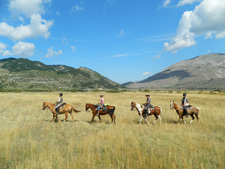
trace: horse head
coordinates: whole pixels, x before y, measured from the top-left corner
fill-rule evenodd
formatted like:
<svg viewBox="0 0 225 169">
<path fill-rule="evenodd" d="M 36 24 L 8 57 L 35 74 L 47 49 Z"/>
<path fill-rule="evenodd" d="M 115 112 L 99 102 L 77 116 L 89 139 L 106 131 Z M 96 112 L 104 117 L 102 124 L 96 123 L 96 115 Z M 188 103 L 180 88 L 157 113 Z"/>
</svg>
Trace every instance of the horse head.
<svg viewBox="0 0 225 169">
<path fill-rule="evenodd" d="M 45 103 L 47 102 L 43 102 L 43 110 L 47 109 L 45 108 L 49 106 Z"/>
<path fill-rule="evenodd" d="M 170 101 L 170 109 L 172 109 L 173 111 L 174 107 L 174 101 Z"/>
<path fill-rule="evenodd" d="M 136 103 L 132 101 L 131 104 L 130 110 L 131 109 L 132 110 L 136 107 Z"/>
</svg>

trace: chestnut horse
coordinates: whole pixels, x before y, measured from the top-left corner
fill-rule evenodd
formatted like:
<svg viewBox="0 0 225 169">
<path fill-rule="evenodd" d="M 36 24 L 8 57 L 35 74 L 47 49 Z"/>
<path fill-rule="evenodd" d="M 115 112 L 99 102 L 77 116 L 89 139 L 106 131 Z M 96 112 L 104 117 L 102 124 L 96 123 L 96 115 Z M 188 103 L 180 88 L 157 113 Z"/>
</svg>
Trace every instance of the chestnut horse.
<svg viewBox="0 0 225 169">
<path fill-rule="evenodd" d="M 59 112 L 60 114 L 64 114 L 65 112 L 65 120 L 63 121 L 66 121 L 68 117 L 68 114 L 69 112 L 72 118 L 73 123 L 74 122 L 74 118 L 72 112 L 73 111 L 77 113 L 77 112 L 81 112 L 77 110 L 76 110 L 73 106 L 69 104 L 64 104 L 66 105 L 62 108 L 63 107 L 59 108 Z M 44 111 L 47 107 L 48 108 L 52 111 L 53 117 L 52 121 L 54 121 L 55 117 L 58 121 L 62 122 L 58 119 L 58 117 L 57 113 L 55 109 L 55 104 L 54 104 L 47 102 L 43 102 L 43 109 Z"/>
<path fill-rule="evenodd" d="M 112 120 L 112 122 L 116 123 L 115 121 L 116 117 L 114 113 L 115 109 L 115 106 L 111 106 L 107 105 L 106 108 L 108 109 L 104 110 L 100 110 L 99 113 L 98 117 L 101 122 L 101 119 L 100 115 L 104 115 L 109 114 Z M 86 103 L 86 111 L 89 109 L 93 110 L 92 111 L 92 118 L 90 123 L 92 123 L 95 116 L 96 116 L 97 112 L 97 105 L 91 104 Z"/>
<path fill-rule="evenodd" d="M 181 118 L 182 120 L 185 124 L 185 122 L 183 118 L 184 114 L 183 116 L 183 106 L 180 106 L 173 101 L 170 101 L 170 107 L 171 109 L 175 109 L 179 117 L 178 123 L 179 125 L 179 121 L 181 124 Z M 191 107 L 186 109 L 188 114 L 192 117 L 192 121 L 191 119 L 190 124 L 192 123 L 196 116 L 197 120 L 197 124 L 199 124 L 199 118 L 198 116 L 200 109 L 199 107 L 191 106 Z"/>
<path fill-rule="evenodd" d="M 161 116 L 160 116 L 162 112 L 162 110 L 161 106 L 155 106 L 153 110 L 151 107 L 150 112 L 150 114 L 145 112 L 145 106 L 132 101 L 131 104 L 131 109 L 132 111 L 135 107 L 137 111 L 139 116 L 140 116 L 140 125 L 142 122 L 142 118 L 143 116 L 145 120 L 148 125 L 149 125 L 149 123 L 147 119 L 148 116 L 154 115 L 156 119 L 153 123 L 154 124 L 156 123 L 159 118 L 159 122 L 161 123 Z"/>
</svg>

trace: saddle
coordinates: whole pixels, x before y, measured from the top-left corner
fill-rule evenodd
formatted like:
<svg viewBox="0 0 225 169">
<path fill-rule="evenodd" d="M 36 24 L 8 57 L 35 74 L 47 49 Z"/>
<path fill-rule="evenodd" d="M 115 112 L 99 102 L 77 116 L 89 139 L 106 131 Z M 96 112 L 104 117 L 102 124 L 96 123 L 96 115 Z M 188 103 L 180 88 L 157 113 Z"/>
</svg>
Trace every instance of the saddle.
<svg viewBox="0 0 225 169">
<path fill-rule="evenodd" d="M 67 103 L 63 103 L 59 108 L 64 108 L 66 104 Z"/>
</svg>

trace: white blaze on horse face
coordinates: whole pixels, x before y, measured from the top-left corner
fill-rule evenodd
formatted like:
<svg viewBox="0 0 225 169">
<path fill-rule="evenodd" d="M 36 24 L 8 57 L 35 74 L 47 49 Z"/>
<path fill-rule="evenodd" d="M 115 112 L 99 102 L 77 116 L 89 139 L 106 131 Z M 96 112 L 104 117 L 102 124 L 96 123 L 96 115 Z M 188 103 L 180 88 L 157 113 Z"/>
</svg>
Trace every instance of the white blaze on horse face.
<svg viewBox="0 0 225 169">
<path fill-rule="evenodd" d="M 173 109 L 174 107 L 173 108 L 173 103 L 174 102 L 170 101 L 170 108 Z"/>
</svg>

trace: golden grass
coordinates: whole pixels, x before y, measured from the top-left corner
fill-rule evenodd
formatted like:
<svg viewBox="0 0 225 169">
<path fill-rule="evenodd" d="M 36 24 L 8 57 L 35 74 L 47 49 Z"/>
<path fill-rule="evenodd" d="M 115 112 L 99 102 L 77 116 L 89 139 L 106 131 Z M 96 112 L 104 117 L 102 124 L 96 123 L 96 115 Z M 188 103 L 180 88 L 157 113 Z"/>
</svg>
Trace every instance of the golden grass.
<svg viewBox="0 0 225 169">
<path fill-rule="evenodd" d="M 16 168 L 20 169 L 28 168 L 53 169 L 57 168 L 62 169 L 74 169 L 105 168 L 109 169 L 117 168 L 122 169 L 127 168 L 150 168 L 154 169 L 165 168 L 176 168 L 191 169 L 195 168 L 210 169 L 225 168 L 224 162 L 225 156 L 225 141 L 224 137 L 225 131 L 225 95 L 193 94 L 188 95 L 190 103 L 201 108 L 200 115 L 200 123 L 198 126 L 195 121 L 190 125 L 177 125 L 178 116 L 174 110 L 170 110 L 169 101 L 174 100 L 179 103 L 181 99 L 181 94 L 171 93 L 151 93 L 152 104 L 162 106 L 163 110 L 161 126 L 157 123 L 149 126 L 143 121 L 142 125 L 138 124 L 139 118 L 136 111 L 130 111 L 130 105 L 131 101 L 135 101 L 139 103 L 145 102 L 145 93 L 141 92 L 109 93 L 104 93 L 105 102 L 116 107 L 116 125 L 112 124 L 109 115 L 103 116 L 101 124 L 96 117 L 95 122 L 90 125 L 91 115 L 91 111 L 85 112 L 85 103 L 97 103 L 99 100 L 99 93 L 64 93 L 64 100 L 68 103 L 74 105 L 76 109 L 83 111 L 75 115 L 75 122 L 71 122 L 71 116 L 68 117 L 68 122 L 62 123 L 50 122 L 52 116 L 49 110 L 42 111 L 42 105 L 43 101 L 54 102 L 58 99 L 58 93 L 0 93 L 1 97 L 0 110 L 0 168 Z M 152 123 L 154 119 L 153 116 L 147 119 Z M 64 115 L 60 115 L 60 119 L 64 119 Z M 185 120 L 190 122 L 190 117 Z"/>
</svg>

